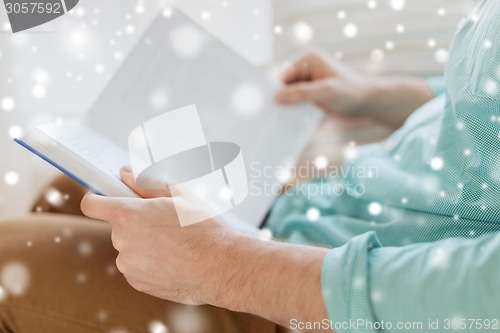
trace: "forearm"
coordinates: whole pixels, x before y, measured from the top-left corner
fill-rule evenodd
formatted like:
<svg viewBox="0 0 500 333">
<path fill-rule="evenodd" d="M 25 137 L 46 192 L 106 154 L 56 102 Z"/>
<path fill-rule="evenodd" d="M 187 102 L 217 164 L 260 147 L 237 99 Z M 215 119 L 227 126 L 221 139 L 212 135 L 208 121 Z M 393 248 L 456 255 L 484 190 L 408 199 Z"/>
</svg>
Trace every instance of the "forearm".
<svg viewBox="0 0 500 333">
<path fill-rule="evenodd" d="M 434 97 L 432 91 L 427 83 L 425 79 L 416 77 L 392 76 L 391 77 L 377 78 L 373 80 L 369 94 L 367 106 L 363 109 L 363 114 L 371 117 L 394 128 L 398 128 L 402 125 L 409 115 L 413 113 L 416 109 L 430 100 Z"/>
<path fill-rule="evenodd" d="M 219 287 L 213 290 L 210 303 L 214 305 L 232 310 L 254 314 L 270 320 L 287 327 L 291 319 L 296 319 L 300 321 L 320 321 L 328 318 L 321 293 L 321 266 L 328 249 L 282 243 L 273 241 L 264 241 L 256 238 L 236 235 L 237 239 L 229 247 L 225 249 L 216 274 Z"/>
</svg>

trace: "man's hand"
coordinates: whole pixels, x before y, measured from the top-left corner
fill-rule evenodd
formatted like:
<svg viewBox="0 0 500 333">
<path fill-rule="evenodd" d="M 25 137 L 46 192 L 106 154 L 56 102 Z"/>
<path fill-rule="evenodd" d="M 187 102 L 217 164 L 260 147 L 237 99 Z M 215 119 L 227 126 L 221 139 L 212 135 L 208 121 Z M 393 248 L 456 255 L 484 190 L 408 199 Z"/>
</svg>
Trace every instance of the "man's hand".
<svg viewBox="0 0 500 333">
<path fill-rule="evenodd" d="M 225 248 L 229 247 L 234 233 L 218 220 L 212 220 L 182 228 L 178 221 L 173 203 L 170 198 L 141 199 L 111 198 L 89 194 L 84 197 L 81 206 L 84 214 L 95 219 L 107 221 L 112 225 L 112 244 L 119 253 L 116 262 L 118 269 L 124 274 L 131 286 L 140 291 L 165 299 L 188 304 L 202 304 L 208 302 L 207 290 L 217 290 L 219 286 L 217 269 L 223 262 Z"/>
<path fill-rule="evenodd" d="M 281 243 L 239 234 L 227 227 L 223 221 L 212 219 L 191 226 L 181 227 L 168 191 L 143 190 L 136 186 L 130 170 L 122 169 L 121 175 L 124 182 L 140 195 L 154 198 L 147 199 L 113 198 L 87 194 L 82 201 L 82 211 L 91 218 L 107 221 L 112 225 L 112 244 L 119 252 L 116 262 L 118 268 L 135 289 L 160 298 L 187 304 L 208 304 L 236 311 L 254 314 L 287 326 L 292 318 L 304 321 L 322 320 L 327 317 L 321 294 L 320 276 L 322 263 L 327 250 L 319 248 Z"/>
<path fill-rule="evenodd" d="M 276 94 L 275 99 L 278 104 L 287 105 L 305 102 L 313 103 L 320 107 L 328 114 L 336 114 L 369 116 L 389 126 L 396 128 L 402 125 L 406 118 L 420 106 L 434 97 L 425 79 L 415 77 L 399 76 L 379 77 L 371 76 L 359 72 L 321 51 L 313 51 L 302 55 L 290 65 L 286 69 L 282 74 L 282 79 L 285 84 L 284 89 Z"/>
<path fill-rule="evenodd" d="M 124 167 L 120 171 L 122 181 L 142 197 L 147 199 L 116 198 L 104 197 L 89 193 L 82 199 L 81 208 L 85 215 L 92 218 L 109 222 L 112 226 L 112 244 L 119 253 L 116 262 L 118 269 L 124 274 L 131 286 L 138 290 L 160 298 L 188 304 L 200 304 L 208 302 L 203 290 L 216 290 L 218 286 L 216 267 L 222 263 L 223 253 L 232 240 L 234 233 L 221 222 L 215 219 L 187 227 L 181 227 L 168 189 L 160 190 L 143 189 L 137 186 L 130 168 Z"/>
<path fill-rule="evenodd" d="M 356 114 L 362 113 L 367 106 L 368 98 L 370 92 L 372 81 L 368 76 L 357 72 L 341 62 L 334 59 L 321 51 L 309 52 L 301 56 L 285 69 L 281 78 L 286 85 L 284 89 L 276 94 L 276 102 L 285 105 L 306 102 L 310 102 L 316 104 L 329 114 L 335 113 Z"/>
</svg>

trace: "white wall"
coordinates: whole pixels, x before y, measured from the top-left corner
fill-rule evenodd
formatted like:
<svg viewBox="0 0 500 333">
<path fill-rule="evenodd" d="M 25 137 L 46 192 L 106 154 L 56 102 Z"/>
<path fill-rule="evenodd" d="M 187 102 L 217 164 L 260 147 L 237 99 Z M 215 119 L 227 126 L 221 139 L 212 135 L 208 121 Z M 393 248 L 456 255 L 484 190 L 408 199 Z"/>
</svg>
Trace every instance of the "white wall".
<svg viewBox="0 0 500 333">
<path fill-rule="evenodd" d="M 56 173 L 51 167 L 14 144 L 9 134 L 10 130 L 20 128 L 26 131 L 30 126 L 54 121 L 58 118 L 80 118 L 89 109 L 99 93 L 120 64 L 119 55 L 126 55 L 149 23 L 167 5 L 160 0 L 116 0 L 112 1 L 84 0 L 74 9 L 73 15 L 66 15 L 54 21 L 25 33 L 12 34 L 6 30 L 0 32 L 0 101 L 7 96 L 15 101 L 15 108 L 7 113 L 0 106 L 0 213 L 11 213 L 22 212 L 28 208 L 42 185 Z M 222 0 L 179 0 L 177 5 L 248 59 L 257 64 L 267 63 L 272 57 L 271 6 L 268 0 L 227 0 L 227 7 Z M 19 177 L 18 183 L 13 186 L 6 185 L 4 175 L 13 170 Z M 7 22 L 6 13 L 0 9 L 0 31 Z M 210 12 L 210 19 L 204 21 L 201 17 L 204 12 Z"/>
<path fill-rule="evenodd" d="M 468 0 L 292 0 L 275 0 L 276 23 L 282 26 L 283 32 L 276 40 L 276 59 L 285 59 L 292 53 L 306 46 L 320 46 L 341 57 L 352 65 L 364 70 L 377 73 L 406 73 L 423 74 L 442 73 L 443 64 L 435 60 L 435 55 L 438 50 L 446 50 L 459 20 L 463 14 Z M 308 42 L 300 43 L 295 34 L 295 27 L 298 22 L 302 22 L 310 26 L 315 36 Z M 343 30 L 349 23 L 357 27 L 357 35 L 352 38 L 347 37 Z M 398 33 L 396 29 L 398 25 L 404 26 L 404 32 Z M 435 40 L 435 46 L 430 47 L 426 44 L 431 39 Z M 389 40 L 394 46 L 391 50 L 385 46 Z M 403 4 L 403 8 L 396 6 Z"/>
</svg>

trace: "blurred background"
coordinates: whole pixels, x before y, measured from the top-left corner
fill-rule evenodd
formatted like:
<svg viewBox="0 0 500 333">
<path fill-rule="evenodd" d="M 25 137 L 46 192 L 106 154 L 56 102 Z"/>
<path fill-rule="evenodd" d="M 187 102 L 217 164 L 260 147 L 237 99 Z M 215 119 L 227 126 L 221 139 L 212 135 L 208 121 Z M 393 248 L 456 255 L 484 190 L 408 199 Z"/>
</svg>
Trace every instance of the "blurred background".
<svg viewBox="0 0 500 333">
<path fill-rule="evenodd" d="M 14 214 L 27 211 L 39 191 L 58 172 L 45 163 L 13 143 L 12 138 L 19 136 L 32 126 L 66 119 L 83 117 L 119 66 L 156 15 L 162 14 L 171 4 L 161 0 L 82 0 L 71 13 L 54 21 L 26 32 L 11 34 L 5 10 L 0 10 L 0 214 Z M 465 8 L 467 0 L 184 0 L 173 3 L 251 62 L 265 70 L 271 70 L 302 49 L 315 47 L 325 48 L 334 56 L 363 71 L 378 74 L 404 73 L 426 76 L 442 73 L 449 42 Z M 321 125 L 299 163 L 319 158 L 331 164 L 340 163 L 345 145 L 361 144 L 382 139 L 389 133 L 387 129 L 366 119 L 347 121 L 343 119 L 328 119 Z"/>
</svg>

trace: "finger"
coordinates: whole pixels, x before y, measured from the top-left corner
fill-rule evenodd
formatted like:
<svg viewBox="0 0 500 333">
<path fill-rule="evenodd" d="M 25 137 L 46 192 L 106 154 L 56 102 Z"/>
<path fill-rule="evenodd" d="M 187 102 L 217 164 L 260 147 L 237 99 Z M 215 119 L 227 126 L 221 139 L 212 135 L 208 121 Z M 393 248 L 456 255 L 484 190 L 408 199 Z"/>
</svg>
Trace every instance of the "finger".
<svg viewBox="0 0 500 333">
<path fill-rule="evenodd" d="M 296 81 L 297 75 L 296 67 L 295 63 L 288 63 L 284 65 L 283 64 L 283 69 L 281 71 L 279 75 L 280 78 L 283 83 L 288 84 L 293 82 Z"/>
<path fill-rule="evenodd" d="M 120 172 L 121 180 L 130 188 L 142 197 L 144 198 L 171 197 L 170 191 L 167 185 L 164 189 L 148 189 L 140 187 L 137 183 L 130 167 L 126 166 L 121 168 Z"/>
<path fill-rule="evenodd" d="M 126 198 L 121 198 L 107 197 L 98 195 L 91 193 L 87 193 L 82 200 L 81 205 L 81 209 L 84 214 L 88 217 L 93 219 L 107 221 L 112 222 L 117 215 L 117 212 L 121 211 L 125 205 L 126 202 L 134 199 Z"/>
<path fill-rule="evenodd" d="M 282 72 L 281 77 L 283 83 L 288 84 L 304 81 L 310 81 L 312 74 L 312 68 L 308 55 L 300 58 L 291 64 L 285 67 L 285 70 Z"/>
<path fill-rule="evenodd" d="M 281 74 L 281 78 L 284 83 L 288 84 L 312 80 L 314 76 L 314 72 L 321 66 L 321 60 L 324 56 L 321 52 L 317 51 L 309 51 L 309 52 L 301 54 L 294 59 L 292 63 L 286 66 Z"/>
<path fill-rule="evenodd" d="M 324 81 L 315 81 L 313 82 L 309 82 L 297 83 L 287 86 L 276 94 L 275 99 L 278 104 L 285 105 L 295 104 L 305 102 L 316 102 L 320 101 L 326 97 L 328 88 Z"/>
</svg>

